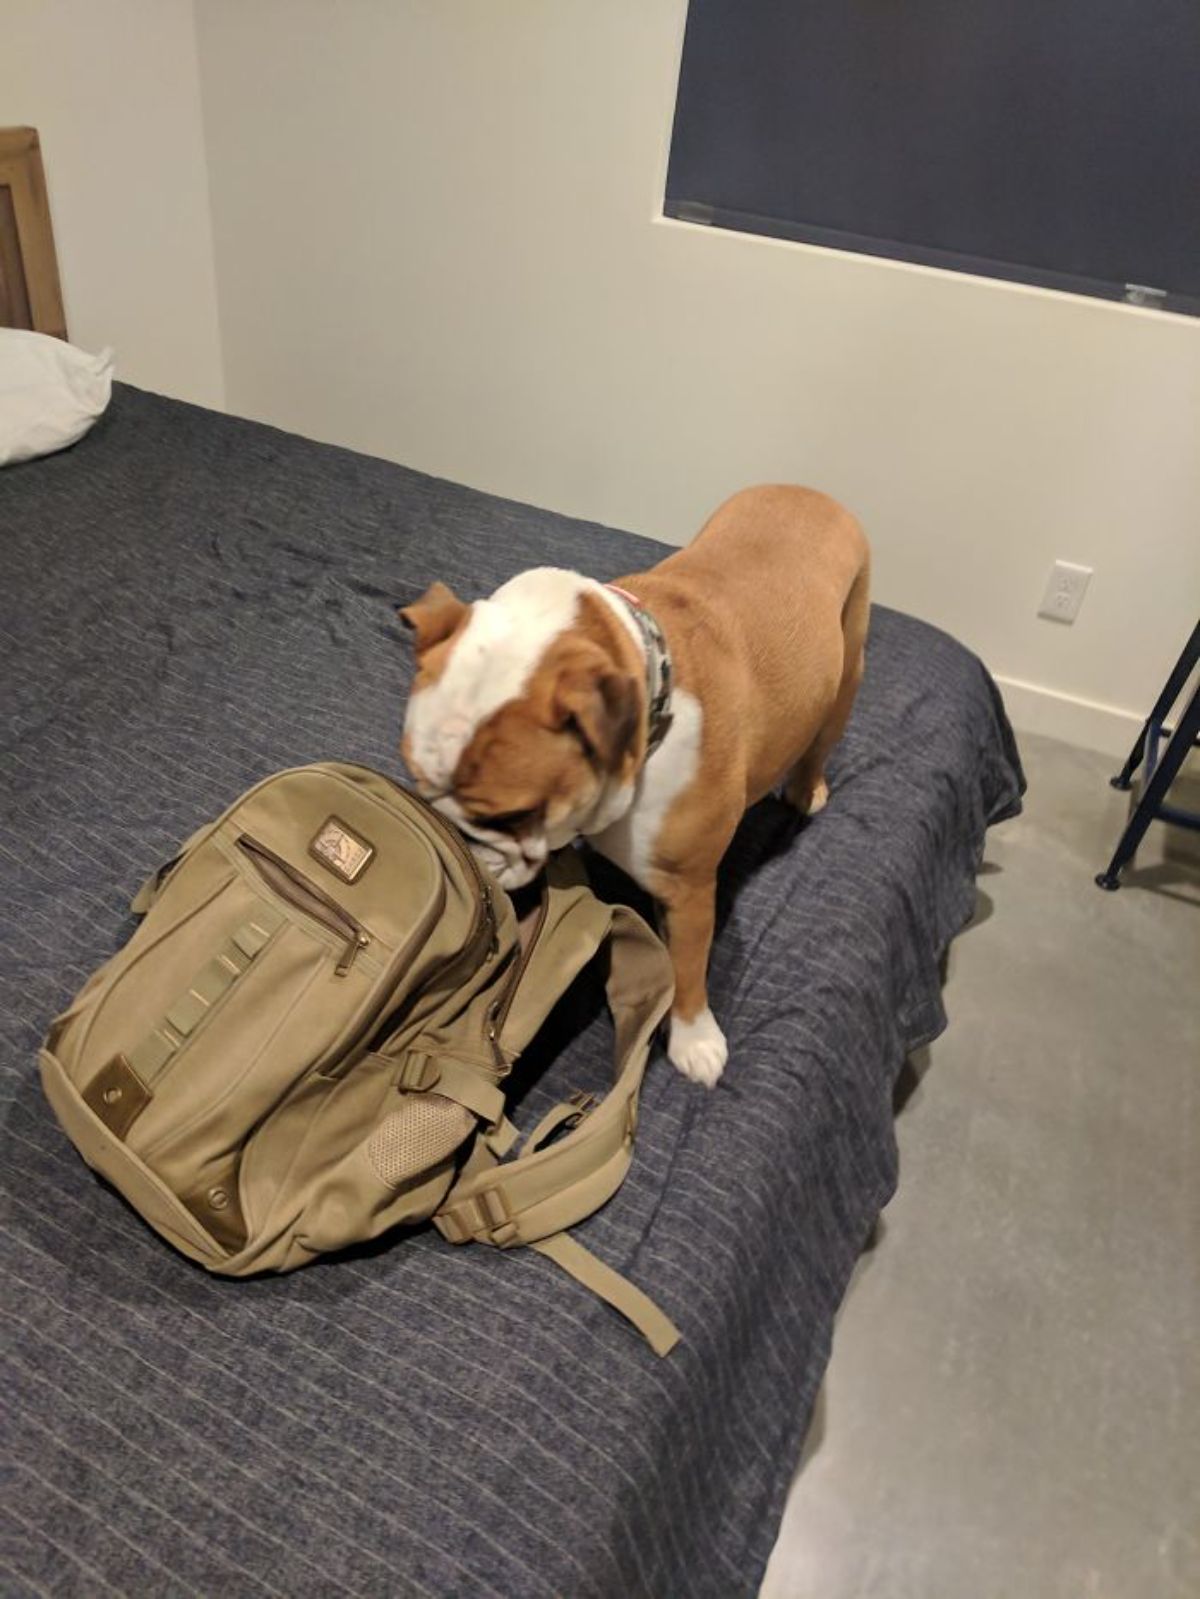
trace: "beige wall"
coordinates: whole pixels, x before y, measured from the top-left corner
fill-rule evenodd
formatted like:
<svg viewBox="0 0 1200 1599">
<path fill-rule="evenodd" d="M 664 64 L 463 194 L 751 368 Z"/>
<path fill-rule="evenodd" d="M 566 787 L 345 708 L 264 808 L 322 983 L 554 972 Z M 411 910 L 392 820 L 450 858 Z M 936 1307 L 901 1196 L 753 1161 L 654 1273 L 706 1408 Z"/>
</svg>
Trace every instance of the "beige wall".
<svg viewBox="0 0 1200 1599">
<path fill-rule="evenodd" d="M 115 347 L 118 376 L 141 386 L 215 407 L 223 404 L 224 392 L 193 14 L 191 0 L 0 0 L 0 125 L 33 125 L 40 131 L 70 337 L 84 348 Z"/>
<path fill-rule="evenodd" d="M 1076 701 L 1145 708 L 1194 619 L 1200 582 L 1200 325 L 1179 318 L 658 221 L 684 0 L 419 0 L 363 0 L 337 7 L 310 0 L 199 0 L 198 23 L 230 408 L 530 501 L 681 542 L 725 493 L 754 479 L 800 479 L 833 490 L 861 514 L 876 544 L 878 597 L 942 624 L 979 650 L 997 673 L 1035 686 L 1009 695 L 1018 720 L 1092 743 L 1122 743 L 1129 727 Z M 1034 615 L 1054 556 L 1097 568 L 1080 620 L 1071 629 Z"/>
<path fill-rule="evenodd" d="M 190 7 L 182 0 L 0 0 L 0 117 L 42 128 L 73 335 L 82 344 L 114 343 L 127 379 L 212 404 L 222 400 L 205 163 L 209 168 L 229 408 L 533 502 L 681 541 L 724 494 L 747 481 L 776 478 L 810 481 L 840 495 L 863 516 L 876 546 L 878 597 L 940 623 L 977 649 L 1006 680 L 1017 722 L 1114 748 L 1128 738 L 1127 716 L 1146 707 L 1196 613 L 1200 580 L 1200 325 L 1192 321 L 665 222 L 658 219 L 684 0 L 354 0 L 196 0 L 204 137 L 200 133 Z M 1035 609 L 1054 556 L 1094 565 L 1097 575 L 1073 629 L 1037 619 Z"/>
</svg>

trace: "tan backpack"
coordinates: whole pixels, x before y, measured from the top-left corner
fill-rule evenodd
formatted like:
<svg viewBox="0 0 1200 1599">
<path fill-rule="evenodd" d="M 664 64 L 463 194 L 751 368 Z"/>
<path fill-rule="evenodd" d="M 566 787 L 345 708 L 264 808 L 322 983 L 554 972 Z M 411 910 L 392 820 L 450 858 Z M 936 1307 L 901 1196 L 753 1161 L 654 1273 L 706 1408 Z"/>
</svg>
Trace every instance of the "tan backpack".
<svg viewBox="0 0 1200 1599">
<path fill-rule="evenodd" d="M 288 770 L 264 780 L 191 838 L 132 903 L 144 918 L 127 944 L 98 970 L 51 1028 L 40 1056 L 44 1088 L 58 1119 L 89 1165 L 105 1176 L 170 1243 L 213 1272 L 234 1276 L 292 1268 L 395 1227 L 430 1219 L 451 1243 L 529 1244 L 556 1261 L 634 1322 L 659 1354 L 668 1353 L 679 1333 L 648 1298 L 564 1233 L 613 1195 L 630 1165 L 639 1091 L 652 1037 L 671 1000 L 673 979 L 664 947 L 635 912 L 597 900 L 570 850 L 553 862 L 535 926 L 523 949 L 510 899 L 480 867 L 449 824 L 411 793 L 366 767 L 329 763 Z M 605 944 L 616 1047 L 614 1086 L 597 1105 L 580 1095 L 550 1110 L 517 1151 L 501 1085 L 557 999 Z"/>
</svg>

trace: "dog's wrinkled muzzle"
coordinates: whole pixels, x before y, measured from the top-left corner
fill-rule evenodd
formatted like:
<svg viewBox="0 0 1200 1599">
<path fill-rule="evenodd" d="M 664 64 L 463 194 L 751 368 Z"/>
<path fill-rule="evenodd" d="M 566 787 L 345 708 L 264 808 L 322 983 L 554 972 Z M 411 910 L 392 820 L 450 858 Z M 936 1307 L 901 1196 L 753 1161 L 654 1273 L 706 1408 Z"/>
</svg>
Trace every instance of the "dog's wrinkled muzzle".
<svg viewBox="0 0 1200 1599">
<path fill-rule="evenodd" d="M 492 838 L 480 836 L 469 824 L 464 822 L 455 803 L 438 801 L 435 807 L 453 821 L 476 858 L 506 890 L 516 890 L 532 882 L 544 868 L 547 852 L 544 844 L 530 857 L 516 839 L 509 839 L 499 842 Z"/>
</svg>

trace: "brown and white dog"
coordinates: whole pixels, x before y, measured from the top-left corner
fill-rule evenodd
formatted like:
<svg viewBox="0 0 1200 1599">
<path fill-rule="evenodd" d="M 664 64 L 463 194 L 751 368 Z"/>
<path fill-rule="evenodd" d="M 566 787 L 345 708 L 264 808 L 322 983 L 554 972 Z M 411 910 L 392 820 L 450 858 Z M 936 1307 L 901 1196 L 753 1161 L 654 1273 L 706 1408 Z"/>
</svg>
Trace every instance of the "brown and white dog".
<svg viewBox="0 0 1200 1599">
<path fill-rule="evenodd" d="M 514 890 L 536 878 L 550 852 L 583 835 L 663 903 L 676 984 L 668 1054 L 685 1076 L 712 1085 L 726 1064 L 727 1043 L 707 1004 L 706 971 L 713 930 L 716 871 L 745 809 L 782 781 L 786 798 L 802 813 L 815 813 L 826 803 L 825 761 L 846 723 L 861 676 L 868 615 L 868 546 L 857 521 L 834 501 L 809 489 L 775 485 L 745 490 L 718 508 L 692 544 L 649 570 L 608 586 L 569 570 L 546 568 L 523 572 L 481 602 L 465 604 L 440 582 L 400 614 L 415 634 L 418 670 L 406 717 L 403 752 L 420 790 L 458 825 L 503 886 Z"/>
</svg>

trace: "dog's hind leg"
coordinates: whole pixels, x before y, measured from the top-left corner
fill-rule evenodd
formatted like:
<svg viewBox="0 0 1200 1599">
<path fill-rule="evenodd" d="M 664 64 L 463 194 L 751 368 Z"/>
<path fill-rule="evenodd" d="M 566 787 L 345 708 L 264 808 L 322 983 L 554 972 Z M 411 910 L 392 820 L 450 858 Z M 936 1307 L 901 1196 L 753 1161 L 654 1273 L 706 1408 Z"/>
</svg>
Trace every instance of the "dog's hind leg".
<svg viewBox="0 0 1200 1599">
<path fill-rule="evenodd" d="M 826 805 L 830 793 L 824 773 L 826 759 L 845 729 L 864 670 L 864 650 L 869 614 L 868 575 L 865 566 L 854 581 L 843 610 L 844 665 L 841 681 L 827 717 L 811 746 L 790 771 L 784 783 L 784 798 L 803 815 L 814 815 Z"/>
</svg>

